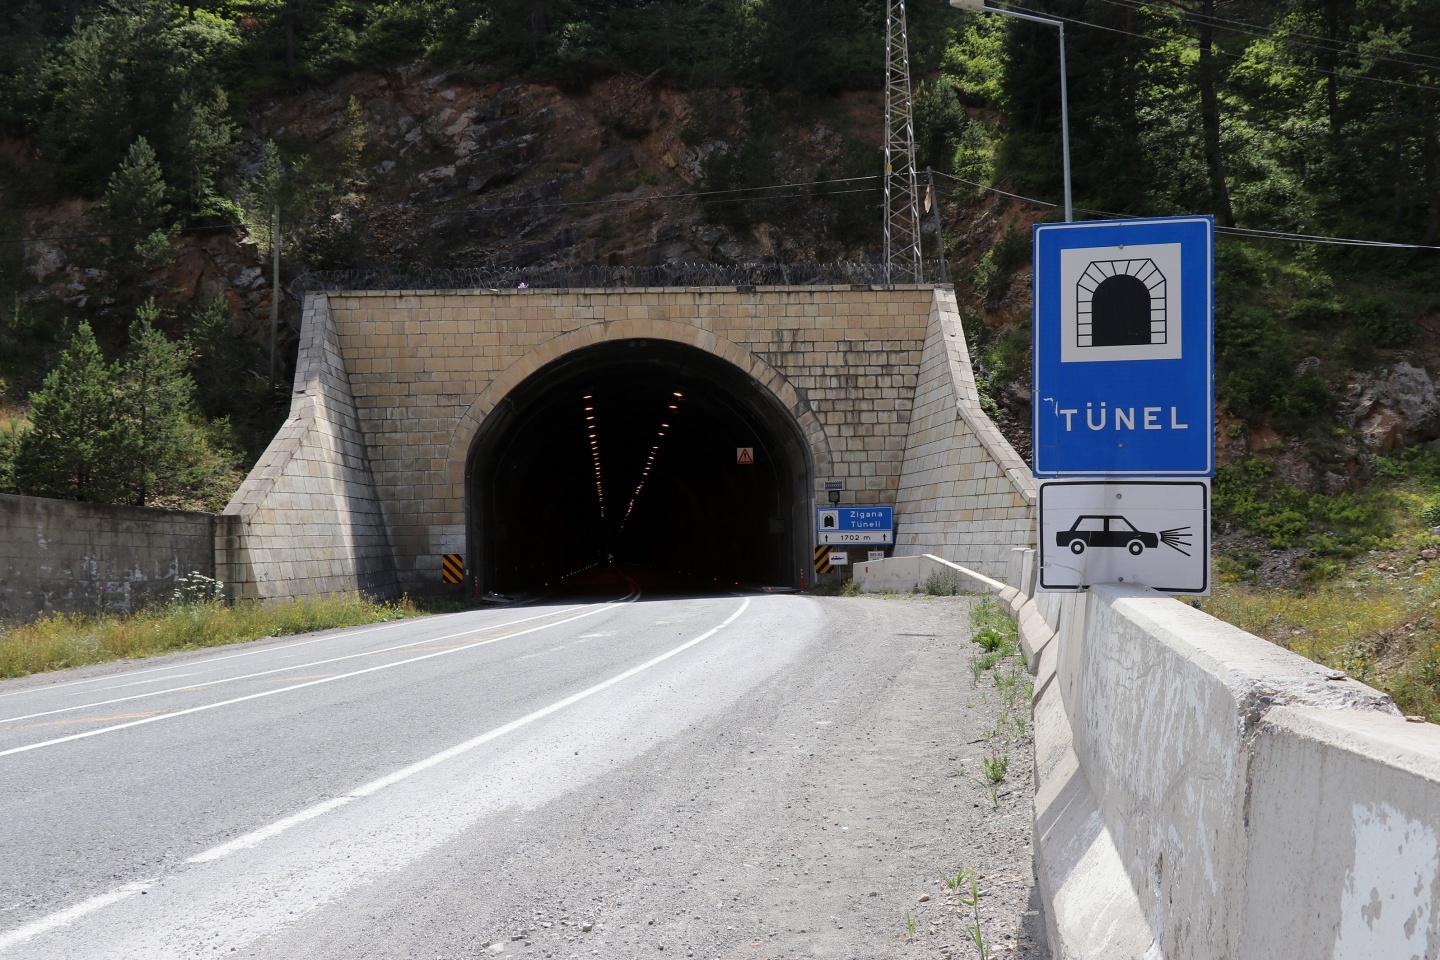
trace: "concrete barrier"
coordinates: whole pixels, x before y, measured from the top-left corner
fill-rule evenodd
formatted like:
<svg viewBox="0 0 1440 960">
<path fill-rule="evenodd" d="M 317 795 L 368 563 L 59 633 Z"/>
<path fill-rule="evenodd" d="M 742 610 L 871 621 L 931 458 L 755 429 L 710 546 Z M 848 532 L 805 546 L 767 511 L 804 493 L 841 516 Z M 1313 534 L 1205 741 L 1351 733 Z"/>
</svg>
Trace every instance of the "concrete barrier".
<svg viewBox="0 0 1440 960">
<path fill-rule="evenodd" d="M 1407 722 L 1380 692 L 1148 589 L 1110 585 L 1076 595 L 1028 594 L 1032 558 L 1013 556 L 1010 576 L 1028 588 L 995 591 L 1018 617 L 1023 650 L 1035 674 L 1035 868 L 1055 958 L 1433 958 L 1440 949 L 1440 727 Z"/>
<path fill-rule="evenodd" d="M 176 579 L 195 573 L 214 578 L 214 517 L 207 514 L 6 495 L 0 495 L 0 621 L 27 621 L 48 613 L 128 612 L 145 604 L 168 600 L 174 593 Z"/>
<path fill-rule="evenodd" d="M 959 593 L 982 594 L 999 593 L 1006 585 L 953 562 L 930 554 L 916 556 L 891 557 L 879 560 L 858 562 L 853 565 L 853 577 L 861 592 L 869 593 L 890 592 L 923 592 L 930 577 L 953 578 Z"/>
</svg>

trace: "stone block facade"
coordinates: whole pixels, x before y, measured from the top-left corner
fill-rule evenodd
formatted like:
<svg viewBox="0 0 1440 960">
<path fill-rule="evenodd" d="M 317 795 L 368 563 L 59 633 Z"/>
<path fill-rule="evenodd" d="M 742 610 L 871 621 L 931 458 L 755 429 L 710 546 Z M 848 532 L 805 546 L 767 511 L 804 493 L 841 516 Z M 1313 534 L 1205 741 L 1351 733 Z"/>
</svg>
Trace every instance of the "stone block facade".
<svg viewBox="0 0 1440 960">
<path fill-rule="evenodd" d="M 312 294 L 307 300 L 293 415 L 226 512 L 221 545 L 222 569 L 251 596 L 272 597 L 344 589 L 430 593 L 438 587 L 442 554 L 466 552 L 466 469 L 473 442 L 488 414 L 528 377 L 575 350 L 616 340 L 659 340 L 690 345 L 732 363 L 766 388 L 792 417 L 809 445 L 817 497 L 824 502 L 823 481 L 843 479 L 848 503 L 897 505 L 899 553 L 934 553 L 1001 575 L 1010 548 L 1030 543 L 1029 514 L 1028 472 L 978 408 L 951 291 L 924 286 L 869 288 L 819 286 L 751 289 L 721 288 L 351 292 Z M 986 505 L 959 506 L 959 500 L 979 497 Z M 917 402 L 924 404 L 923 424 L 913 418 Z"/>
<path fill-rule="evenodd" d="M 897 555 L 934 554 L 998 579 L 1006 574 L 1012 549 L 1033 544 L 1036 486 L 1030 471 L 982 410 L 961 322 L 953 296 L 936 296 L 933 302 L 896 503 Z"/>
<path fill-rule="evenodd" d="M 0 622 L 23 622 L 44 614 L 124 612 L 171 599 L 178 579 L 193 574 L 214 578 L 214 516 L 203 514 L 5 495 L 0 495 Z"/>
<path fill-rule="evenodd" d="M 215 544 L 215 565 L 233 597 L 260 599 L 357 591 L 383 597 L 396 595 L 395 566 L 386 526 L 371 477 L 370 458 L 355 407 L 341 349 L 325 297 L 313 297 L 307 300 L 290 416 L 221 516 Z"/>
</svg>

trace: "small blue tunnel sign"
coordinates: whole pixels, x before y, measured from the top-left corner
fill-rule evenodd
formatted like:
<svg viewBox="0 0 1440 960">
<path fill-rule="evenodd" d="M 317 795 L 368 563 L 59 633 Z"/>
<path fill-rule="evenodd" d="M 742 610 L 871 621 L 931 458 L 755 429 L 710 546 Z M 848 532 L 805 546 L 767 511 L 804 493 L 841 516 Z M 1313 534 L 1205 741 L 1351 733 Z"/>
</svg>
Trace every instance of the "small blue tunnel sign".
<svg viewBox="0 0 1440 960">
<path fill-rule="evenodd" d="M 1213 217 L 1174 218 L 1037 225 L 1034 235 L 1034 472 L 1036 476 L 1209 476 L 1213 471 Z"/>
</svg>

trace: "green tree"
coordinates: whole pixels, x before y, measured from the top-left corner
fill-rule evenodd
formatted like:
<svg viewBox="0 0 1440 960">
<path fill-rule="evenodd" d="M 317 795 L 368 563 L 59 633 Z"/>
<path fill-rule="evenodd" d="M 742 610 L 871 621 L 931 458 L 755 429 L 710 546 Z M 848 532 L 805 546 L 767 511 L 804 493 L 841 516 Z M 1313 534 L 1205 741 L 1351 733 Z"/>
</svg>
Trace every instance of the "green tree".
<svg viewBox="0 0 1440 960">
<path fill-rule="evenodd" d="M 182 93 L 176 105 L 169 132 L 169 137 L 176 157 L 175 174 L 177 190 L 191 208 L 204 211 L 215 192 L 215 180 L 232 154 L 237 129 L 229 118 L 228 98 L 224 91 L 218 88 L 207 98 L 188 90 Z"/>
<path fill-rule="evenodd" d="M 117 235 L 111 238 L 112 260 L 122 273 L 146 273 L 164 264 L 178 228 L 172 223 L 166 224 L 172 210 L 166 198 L 167 188 L 155 152 L 143 136 L 131 146 L 116 172 L 112 176 L 101 201 L 102 221 L 107 230 Z"/>
<path fill-rule="evenodd" d="M 25 495 L 98 502 L 122 502 L 126 492 L 126 468 L 131 459 L 134 440 L 129 422 L 118 415 L 117 368 L 104 359 L 90 326 L 83 322 L 40 388 L 31 397 L 30 427 L 16 441 L 13 470 L 15 490 Z"/>
<path fill-rule="evenodd" d="M 128 423 L 132 440 L 127 447 L 130 457 L 125 473 L 132 505 L 145 505 L 158 497 L 175 496 L 184 492 L 186 470 L 195 460 L 193 429 L 190 420 L 193 409 L 194 384 L 188 371 L 192 355 L 187 341 L 174 342 L 154 326 L 160 314 L 152 299 L 141 307 L 130 331 L 130 347 L 121 371 L 118 392 L 118 412 Z"/>
<path fill-rule="evenodd" d="M 187 124 L 175 119 L 187 90 L 192 96 L 190 103 L 214 103 L 211 93 L 241 47 L 238 31 L 231 21 L 210 15 L 189 20 L 182 9 L 168 0 L 110 0 L 80 18 L 73 33 L 50 48 L 42 78 L 45 107 L 34 120 L 43 146 L 57 156 L 71 185 L 94 195 L 121 160 L 121 152 L 142 136 L 149 142 L 165 169 L 185 166 Z"/>
<path fill-rule="evenodd" d="M 248 231 L 264 256 L 272 250 L 272 216 L 277 205 L 280 211 L 282 255 L 287 266 L 321 266 L 343 260 L 352 222 L 348 214 L 359 201 L 358 191 L 363 182 L 366 130 L 360 105 L 352 98 L 345 114 L 322 150 L 313 155 L 303 154 L 287 163 L 274 141 L 267 142 L 255 174 L 237 190 L 237 202 Z"/>
</svg>

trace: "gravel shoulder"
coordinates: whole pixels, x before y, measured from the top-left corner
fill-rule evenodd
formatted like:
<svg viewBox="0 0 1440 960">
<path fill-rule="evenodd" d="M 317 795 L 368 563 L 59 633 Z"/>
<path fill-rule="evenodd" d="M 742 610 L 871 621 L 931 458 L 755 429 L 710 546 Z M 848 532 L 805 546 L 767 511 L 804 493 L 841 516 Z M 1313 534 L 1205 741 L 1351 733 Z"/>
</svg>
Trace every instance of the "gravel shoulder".
<svg viewBox="0 0 1440 960">
<path fill-rule="evenodd" d="M 1040 959 L 1049 955 L 1037 942 L 1031 861 L 1033 762 L 1028 695 L 1007 700 L 989 672 L 976 681 L 971 672 L 970 598 L 818 598 L 824 627 L 784 668 L 756 687 L 733 709 L 691 726 L 614 766 L 587 785 L 532 808 L 512 808 L 488 817 L 432 854 L 240 951 L 240 956 L 389 957 L 396 942 L 416 944 L 416 957 L 922 957 L 979 957 L 965 929 L 973 918 L 945 882 L 963 868 L 977 875 L 980 927 L 992 957 Z M 1007 775 L 993 794 L 983 775 L 985 758 L 1008 757 Z"/>
</svg>

